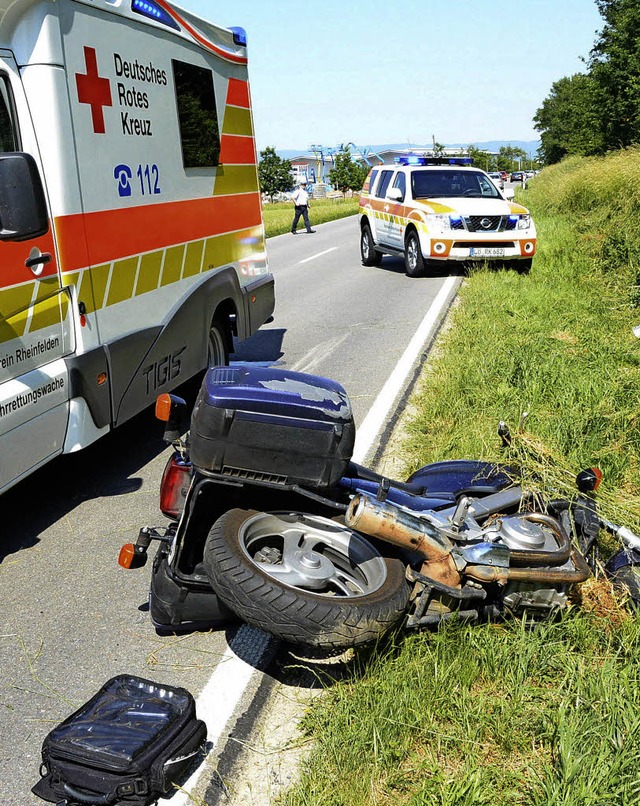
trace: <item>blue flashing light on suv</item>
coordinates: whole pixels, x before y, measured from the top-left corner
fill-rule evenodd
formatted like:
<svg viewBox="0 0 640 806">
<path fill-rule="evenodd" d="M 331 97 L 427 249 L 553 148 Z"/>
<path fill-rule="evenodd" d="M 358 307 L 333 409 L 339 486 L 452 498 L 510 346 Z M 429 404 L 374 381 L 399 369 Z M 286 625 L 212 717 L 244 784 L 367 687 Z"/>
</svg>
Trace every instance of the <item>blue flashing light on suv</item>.
<svg viewBox="0 0 640 806">
<path fill-rule="evenodd" d="M 401 165 L 421 166 L 436 165 L 472 165 L 472 157 L 440 157 L 432 156 L 406 155 L 394 158 L 394 162 Z"/>
</svg>

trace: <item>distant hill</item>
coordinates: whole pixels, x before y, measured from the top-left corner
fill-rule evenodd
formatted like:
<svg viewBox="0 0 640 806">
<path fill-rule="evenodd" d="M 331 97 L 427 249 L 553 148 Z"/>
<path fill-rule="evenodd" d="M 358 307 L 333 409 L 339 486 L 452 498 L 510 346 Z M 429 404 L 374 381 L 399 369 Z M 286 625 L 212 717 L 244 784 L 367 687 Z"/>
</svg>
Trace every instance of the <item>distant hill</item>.
<svg viewBox="0 0 640 806">
<path fill-rule="evenodd" d="M 510 146 L 522 149 L 528 154 L 535 155 L 540 147 L 540 141 L 504 140 L 494 141 L 455 143 L 444 143 L 444 147 L 457 148 L 465 148 L 470 145 L 488 152 L 498 152 L 502 146 Z M 389 144 L 369 145 L 361 144 L 360 148 L 374 153 L 388 149 L 411 148 L 418 150 L 425 150 L 431 148 L 431 144 L 401 143 L 393 143 Z M 277 154 L 284 159 L 291 159 L 298 156 L 312 154 L 308 149 L 303 148 L 298 150 L 286 149 L 276 149 Z"/>
</svg>

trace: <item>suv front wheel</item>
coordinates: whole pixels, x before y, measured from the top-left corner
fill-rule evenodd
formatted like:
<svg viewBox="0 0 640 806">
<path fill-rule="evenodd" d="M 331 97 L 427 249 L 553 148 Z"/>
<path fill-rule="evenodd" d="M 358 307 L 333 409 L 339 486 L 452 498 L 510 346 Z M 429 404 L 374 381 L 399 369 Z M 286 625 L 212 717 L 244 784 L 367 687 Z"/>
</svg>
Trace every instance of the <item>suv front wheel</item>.
<svg viewBox="0 0 640 806">
<path fill-rule="evenodd" d="M 375 249 L 371 230 L 368 224 L 364 224 L 361 231 L 360 247 L 362 264 L 365 266 L 374 266 L 378 267 L 381 265 L 382 257 L 381 253 Z"/>
<path fill-rule="evenodd" d="M 412 230 L 407 235 L 405 241 L 405 251 L 404 255 L 405 261 L 405 270 L 408 277 L 418 277 L 424 275 L 426 271 L 426 265 L 421 250 L 419 239 L 416 231 Z"/>
</svg>

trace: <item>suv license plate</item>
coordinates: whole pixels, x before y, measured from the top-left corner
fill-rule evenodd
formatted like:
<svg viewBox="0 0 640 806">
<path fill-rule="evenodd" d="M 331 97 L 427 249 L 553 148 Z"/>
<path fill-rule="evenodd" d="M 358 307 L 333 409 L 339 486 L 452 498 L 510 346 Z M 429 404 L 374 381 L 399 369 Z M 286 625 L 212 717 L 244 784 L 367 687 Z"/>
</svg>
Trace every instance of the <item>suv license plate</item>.
<svg viewBox="0 0 640 806">
<path fill-rule="evenodd" d="M 479 248 L 475 248 L 471 247 L 470 250 L 470 256 L 473 257 L 496 258 L 505 257 L 505 249 L 498 247 L 490 248 L 492 247 Z"/>
</svg>

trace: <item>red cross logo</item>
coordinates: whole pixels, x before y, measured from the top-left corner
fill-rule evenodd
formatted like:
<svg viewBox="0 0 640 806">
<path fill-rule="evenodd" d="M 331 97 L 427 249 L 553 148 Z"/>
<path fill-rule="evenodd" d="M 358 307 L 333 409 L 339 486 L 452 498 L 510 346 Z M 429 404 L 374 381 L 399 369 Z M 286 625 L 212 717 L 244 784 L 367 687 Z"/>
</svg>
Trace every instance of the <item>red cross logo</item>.
<svg viewBox="0 0 640 806">
<path fill-rule="evenodd" d="M 86 70 L 86 74 L 76 74 L 77 89 L 79 102 L 89 104 L 91 108 L 93 127 L 95 133 L 105 133 L 105 127 L 103 106 L 112 106 L 112 100 L 109 79 L 100 77 L 98 73 L 96 49 L 85 46 L 84 51 Z"/>
</svg>

